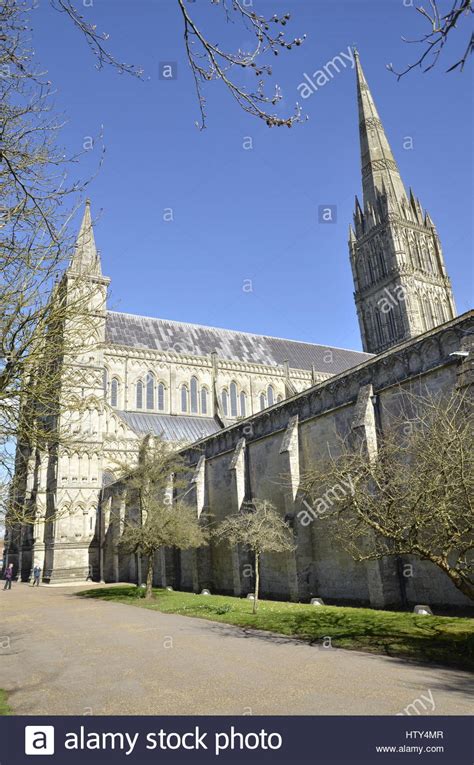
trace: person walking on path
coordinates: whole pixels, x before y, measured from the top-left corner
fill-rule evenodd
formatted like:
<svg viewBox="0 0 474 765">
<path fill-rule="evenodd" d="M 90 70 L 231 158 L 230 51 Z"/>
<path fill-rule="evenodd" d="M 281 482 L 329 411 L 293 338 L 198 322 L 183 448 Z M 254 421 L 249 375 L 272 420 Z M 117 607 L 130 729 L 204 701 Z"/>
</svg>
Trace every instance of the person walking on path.
<svg viewBox="0 0 474 765">
<path fill-rule="evenodd" d="M 13 577 L 13 563 L 10 563 L 7 567 L 6 571 L 5 572 L 5 584 L 3 589 L 6 590 L 11 590 L 12 581 Z"/>
<path fill-rule="evenodd" d="M 39 587 L 40 584 L 41 568 L 38 564 L 34 568 L 33 573 L 34 577 L 33 582 L 33 586 L 36 586 L 35 585 Z"/>
</svg>

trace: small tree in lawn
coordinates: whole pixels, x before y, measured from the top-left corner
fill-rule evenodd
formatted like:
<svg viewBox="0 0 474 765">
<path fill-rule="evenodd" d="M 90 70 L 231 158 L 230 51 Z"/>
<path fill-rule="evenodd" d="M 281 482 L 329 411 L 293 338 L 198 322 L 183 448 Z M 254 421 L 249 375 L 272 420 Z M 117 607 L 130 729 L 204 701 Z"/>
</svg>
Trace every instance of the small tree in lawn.
<svg viewBox="0 0 474 765">
<path fill-rule="evenodd" d="M 288 552 L 295 549 L 292 533 L 288 525 L 281 517 L 270 502 L 257 499 L 250 503 L 245 503 L 239 513 L 227 517 L 219 525 L 213 534 L 218 541 L 223 540 L 227 541 L 231 546 L 244 545 L 252 551 L 255 557 L 255 591 L 253 605 L 253 614 L 257 611 L 258 605 L 260 582 L 260 561 L 262 553 L 269 552 Z"/>
<path fill-rule="evenodd" d="M 147 556 L 146 598 L 151 599 L 153 595 L 154 562 L 156 552 L 162 547 L 174 547 L 180 549 L 188 549 L 201 546 L 206 543 L 205 533 L 199 524 L 196 512 L 183 499 L 173 500 L 173 488 L 178 488 L 185 485 L 184 475 L 186 471 L 186 467 L 180 455 L 167 443 L 151 436 L 147 436 L 141 448 L 138 463 L 135 467 L 122 466 L 122 482 L 137 500 L 138 515 L 125 520 L 120 545 L 126 551 Z"/>
</svg>

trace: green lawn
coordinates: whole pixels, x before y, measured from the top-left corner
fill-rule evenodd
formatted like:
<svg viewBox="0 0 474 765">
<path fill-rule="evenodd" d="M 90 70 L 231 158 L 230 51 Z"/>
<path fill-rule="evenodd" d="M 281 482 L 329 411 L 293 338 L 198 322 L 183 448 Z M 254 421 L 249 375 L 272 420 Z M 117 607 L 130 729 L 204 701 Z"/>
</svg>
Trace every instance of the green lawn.
<svg viewBox="0 0 474 765">
<path fill-rule="evenodd" d="M 11 710 L 7 703 L 7 695 L 5 691 L 1 689 L 0 690 L 0 716 L 5 716 L 11 714 Z"/>
<path fill-rule="evenodd" d="M 77 593 L 82 597 L 108 600 L 159 611 L 206 619 L 244 627 L 270 631 L 322 644 L 330 642 L 323 639 L 330 636 L 333 647 L 357 650 L 433 662 L 466 669 L 474 669 L 474 619 L 453 617 L 419 616 L 404 612 L 379 611 L 365 608 L 333 607 L 316 607 L 305 604 L 274 601 L 261 601 L 256 615 L 252 615 L 252 602 L 245 599 L 216 595 L 206 596 L 156 589 L 154 601 L 145 601 L 144 592 L 132 585 L 96 589 Z"/>
</svg>

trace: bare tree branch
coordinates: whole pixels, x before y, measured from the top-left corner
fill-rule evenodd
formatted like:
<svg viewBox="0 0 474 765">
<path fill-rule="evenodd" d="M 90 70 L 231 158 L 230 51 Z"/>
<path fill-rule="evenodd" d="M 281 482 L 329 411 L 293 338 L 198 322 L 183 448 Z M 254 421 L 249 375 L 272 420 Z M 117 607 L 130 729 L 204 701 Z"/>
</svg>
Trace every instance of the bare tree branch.
<svg viewBox="0 0 474 765">
<path fill-rule="evenodd" d="M 202 86 L 214 80 L 222 82 L 239 106 L 248 114 L 264 120 L 268 126 L 290 126 L 303 120 L 301 107 L 296 103 L 293 115 L 282 117 L 270 110 L 282 100 L 281 92 L 277 84 L 273 95 L 266 95 L 262 77 L 272 76 L 272 66 L 260 62 L 267 53 L 277 57 L 284 50 L 290 50 L 301 45 L 307 35 L 286 41 L 283 29 L 290 20 L 290 14 L 274 15 L 268 18 L 258 14 L 239 0 L 208 0 L 212 7 L 218 6 L 224 10 L 225 18 L 228 23 L 238 21 L 256 39 L 253 48 L 248 51 L 239 50 L 232 52 L 210 41 L 191 14 L 186 0 L 175 0 L 183 19 L 185 49 L 194 80 L 201 118 L 196 124 L 202 129 L 206 126 L 205 99 Z M 142 69 L 117 60 L 108 49 L 108 35 L 97 31 L 96 26 L 87 21 L 69 0 L 49 0 L 55 9 L 66 14 L 72 21 L 74 25 L 84 36 L 97 61 L 98 70 L 108 64 L 122 73 L 140 77 L 144 74 Z M 255 89 L 249 90 L 235 79 L 234 72 L 251 71 L 259 80 Z"/>
<path fill-rule="evenodd" d="M 128 513 L 121 523 L 119 546 L 126 551 L 147 556 L 146 598 L 153 598 L 153 583 L 156 552 L 162 547 L 171 547 L 186 549 L 203 546 L 207 540 L 206 531 L 199 522 L 196 511 L 186 503 L 184 493 L 178 499 L 173 496 L 175 490 L 187 485 L 184 477 L 187 468 L 182 458 L 171 445 L 158 438 L 147 436 L 142 442 L 137 462 L 131 463 L 123 462 L 118 464 L 118 478 L 131 501 Z"/>
<path fill-rule="evenodd" d="M 71 223 L 88 182 L 67 181 L 78 156 L 69 157 L 59 143 L 63 121 L 53 112 L 53 89 L 35 62 L 30 37 L 28 4 L 6 0 L 0 10 L 2 36 L 0 46 L 0 335 L 0 473 L 5 490 L 0 491 L 0 526 L 8 513 L 9 526 L 28 526 L 29 530 L 37 524 L 39 477 L 42 468 L 62 443 L 78 440 L 68 427 L 74 415 L 69 393 L 74 390 L 74 380 L 64 372 L 63 363 L 75 354 L 85 338 L 89 344 L 93 333 L 87 310 L 88 297 L 82 288 L 82 275 L 76 275 L 75 290 L 68 289 L 63 275 L 72 253 L 75 239 Z M 60 419 L 59 408 L 69 399 L 70 412 L 65 405 Z"/>
<path fill-rule="evenodd" d="M 257 77 L 272 75 L 272 69 L 270 65 L 259 63 L 259 58 L 270 51 L 276 57 L 282 49 L 290 50 L 295 46 L 300 46 L 306 36 L 286 41 L 282 29 L 277 34 L 278 27 L 285 26 L 290 19 L 290 14 L 267 18 L 242 5 L 241 0 L 232 0 L 232 11 L 236 14 L 240 14 L 242 22 L 256 38 L 255 46 L 252 50 L 246 51 L 228 52 L 218 45 L 212 44 L 200 30 L 190 15 L 185 0 L 178 0 L 184 22 L 184 36 L 187 55 L 193 73 L 201 115 L 200 128 L 204 128 L 206 123 L 205 102 L 202 90 L 202 84 L 216 79 L 222 81 L 242 109 L 253 116 L 263 119 L 269 127 L 285 125 L 290 128 L 295 122 L 302 121 L 300 105 L 296 104 L 294 115 L 280 118 L 277 114 L 269 112 L 268 107 L 278 104 L 282 97 L 280 89 L 277 85 L 273 96 L 266 96 L 264 89 L 264 81 L 260 79 L 256 90 L 249 92 L 231 77 L 232 70 L 236 69 L 253 71 Z M 230 13 L 224 0 L 223 5 L 230 20 Z"/>
<path fill-rule="evenodd" d="M 97 60 L 96 67 L 100 70 L 106 65 L 111 65 L 122 74 L 126 73 L 139 78 L 143 76 L 143 70 L 133 64 L 118 61 L 110 52 L 107 48 L 107 43 L 109 39 L 109 35 L 104 32 L 98 32 L 96 25 L 90 23 L 79 12 L 70 0 L 50 0 L 52 7 L 58 11 L 66 14 L 72 21 L 74 25 L 84 36 L 90 49 Z"/>
<path fill-rule="evenodd" d="M 436 65 L 450 34 L 457 26 L 462 17 L 469 15 L 474 12 L 472 5 L 473 0 L 454 0 L 451 8 L 445 15 L 440 11 L 439 4 L 440 0 L 429 0 L 431 9 L 429 13 L 423 6 L 419 6 L 415 9 L 426 19 L 430 27 L 429 32 L 417 39 L 411 39 L 401 38 L 406 42 L 412 44 L 420 44 L 424 46 L 424 51 L 416 61 L 400 72 L 395 71 L 391 63 L 387 68 L 395 74 L 399 79 L 415 68 L 421 68 L 423 72 L 429 71 Z M 474 50 L 474 36 L 471 32 L 467 45 L 461 58 L 445 71 L 450 72 L 456 69 L 463 70 L 467 60 Z"/>
</svg>

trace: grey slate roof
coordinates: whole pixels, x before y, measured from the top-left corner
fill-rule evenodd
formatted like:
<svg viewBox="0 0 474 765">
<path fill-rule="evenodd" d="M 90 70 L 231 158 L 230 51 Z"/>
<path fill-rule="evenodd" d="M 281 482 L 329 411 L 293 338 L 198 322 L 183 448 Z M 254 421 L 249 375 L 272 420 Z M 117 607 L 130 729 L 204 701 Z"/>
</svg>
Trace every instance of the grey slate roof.
<svg viewBox="0 0 474 765">
<path fill-rule="evenodd" d="M 309 370 L 314 366 L 317 372 L 337 374 L 357 365 L 370 358 L 370 354 L 297 341 L 193 324 L 108 311 L 106 321 L 106 342 L 137 348 L 174 351 L 178 353 L 202 356 L 209 355 L 215 350 L 220 358 L 269 365 L 283 365 L 287 360 L 291 368 Z M 332 351 L 332 361 L 328 352 Z"/>
<path fill-rule="evenodd" d="M 161 436 L 164 440 L 193 442 L 217 432 L 222 428 L 214 418 L 188 415 L 173 415 L 120 411 L 115 412 L 139 435 L 144 435 L 150 433 Z"/>
</svg>

